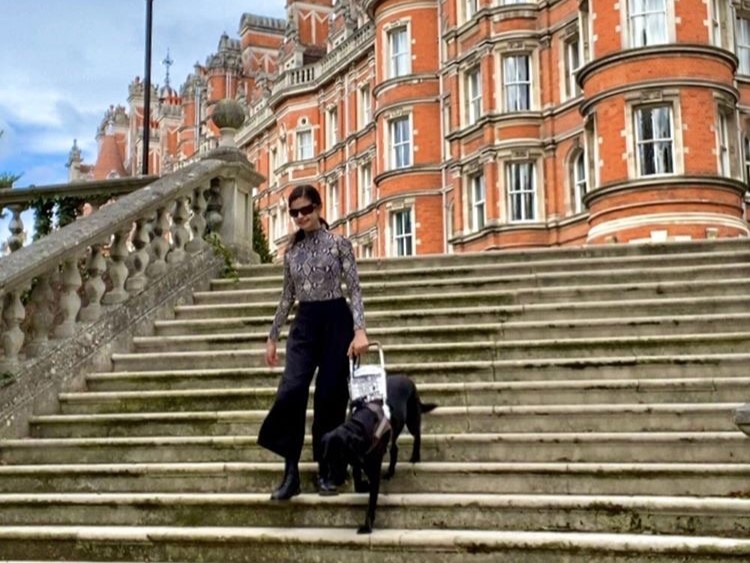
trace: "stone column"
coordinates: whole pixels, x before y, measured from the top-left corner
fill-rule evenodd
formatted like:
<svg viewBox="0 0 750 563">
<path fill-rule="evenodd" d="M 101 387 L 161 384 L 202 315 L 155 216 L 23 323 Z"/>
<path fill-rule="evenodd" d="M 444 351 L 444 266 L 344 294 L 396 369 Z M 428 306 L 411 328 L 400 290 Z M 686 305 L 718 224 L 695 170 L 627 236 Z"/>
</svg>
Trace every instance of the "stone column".
<svg viewBox="0 0 750 563">
<path fill-rule="evenodd" d="M 215 105 L 211 118 L 220 130 L 222 135 L 219 147 L 209 153 L 206 158 L 222 160 L 227 163 L 220 179 L 220 191 L 223 202 L 222 212 L 223 220 L 219 228 L 218 233 L 223 241 L 235 254 L 240 263 L 258 263 L 259 259 L 253 248 L 253 189 L 265 180 L 254 168 L 234 142 L 235 132 L 244 124 L 245 112 L 241 105 L 233 100 L 225 99 Z"/>
</svg>

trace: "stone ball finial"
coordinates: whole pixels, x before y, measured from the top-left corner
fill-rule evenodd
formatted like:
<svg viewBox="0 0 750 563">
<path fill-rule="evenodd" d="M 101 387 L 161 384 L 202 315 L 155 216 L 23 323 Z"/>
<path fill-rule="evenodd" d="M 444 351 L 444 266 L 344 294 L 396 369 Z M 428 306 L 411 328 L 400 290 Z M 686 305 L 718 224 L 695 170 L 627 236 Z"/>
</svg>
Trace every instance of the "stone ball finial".
<svg viewBox="0 0 750 563">
<path fill-rule="evenodd" d="M 212 113 L 211 118 L 215 125 L 221 129 L 226 128 L 239 129 L 245 121 L 245 113 L 244 109 L 236 100 L 225 98 L 216 103 Z"/>
</svg>

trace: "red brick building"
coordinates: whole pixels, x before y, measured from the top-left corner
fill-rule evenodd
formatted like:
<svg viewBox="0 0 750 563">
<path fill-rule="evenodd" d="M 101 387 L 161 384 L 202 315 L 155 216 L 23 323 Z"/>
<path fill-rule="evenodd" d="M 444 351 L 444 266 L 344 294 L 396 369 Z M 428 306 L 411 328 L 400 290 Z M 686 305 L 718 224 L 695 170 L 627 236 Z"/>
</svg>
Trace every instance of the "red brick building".
<svg viewBox="0 0 750 563">
<path fill-rule="evenodd" d="M 584 0 L 287 0 L 287 20 L 242 15 L 239 42 L 224 37 L 217 53 L 187 81 L 180 94 L 182 121 L 176 136 L 176 163 L 196 154 L 196 136 L 209 147 L 215 134 L 196 114 L 196 108 L 208 116 L 212 103 L 224 97 L 238 98 L 247 107 L 248 119 L 235 139 L 267 180 L 256 197 L 273 250 L 285 247 L 292 230 L 284 198 L 297 183 L 313 183 L 321 189 L 330 226 L 351 237 L 361 257 L 596 243 L 748 236 L 745 199 L 750 149 L 750 3 L 730 0 L 622 0 L 613 3 Z"/>
</svg>

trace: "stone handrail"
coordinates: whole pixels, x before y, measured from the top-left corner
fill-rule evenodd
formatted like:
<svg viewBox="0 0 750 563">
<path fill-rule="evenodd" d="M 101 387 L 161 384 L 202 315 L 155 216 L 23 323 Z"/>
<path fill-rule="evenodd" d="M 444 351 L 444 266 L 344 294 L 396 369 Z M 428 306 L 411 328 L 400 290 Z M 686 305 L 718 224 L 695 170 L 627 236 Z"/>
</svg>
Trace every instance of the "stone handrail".
<svg viewBox="0 0 750 563">
<path fill-rule="evenodd" d="M 11 218 L 9 225 L 11 234 L 7 242 L 9 248 L 13 251 L 22 246 L 26 231 L 21 215 L 38 200 L 59 201 L 66 198 L 76 198 L 83 204 L 88 204 L 95 210 L 103 200 L 114 199 L 132 192 L 141 188 L 157 179 L 157 175 L 134 178 L 121 178 L 98 181 L 89 181 L 36 187 L 36 186 L 0 190 L 0 211 L 6 209 L 10 212 Z"/>
<path fill-rule="evenodd" d="M 252 190 L 262 179 L 236 149 L 216 150 L 205 160 L 199 161 L 127 195 L 27 246 L 19 248 L 11 254 L 0 259 L 0 331 L 3 353 L 0 363 L 0 371 L 6 374 L 13 372 L 23 360 L 40 356 L 51 338 L 67 338 L 74 334 L 79 324 L 95 321 L 101 316 L 105 306 L 122 303 L 173 267 L 206 248 L 205 233 L 216 233 L 223 243 L 246 259 L 251 255 L 252 241 Z"/>
</svg>

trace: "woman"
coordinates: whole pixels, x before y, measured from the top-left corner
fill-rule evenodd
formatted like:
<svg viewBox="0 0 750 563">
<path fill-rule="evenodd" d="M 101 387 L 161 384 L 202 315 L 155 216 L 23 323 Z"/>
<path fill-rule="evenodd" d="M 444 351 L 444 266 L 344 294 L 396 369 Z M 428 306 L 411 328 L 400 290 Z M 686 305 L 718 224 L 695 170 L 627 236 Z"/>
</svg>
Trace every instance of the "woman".
<svg viewBox="0 0 750 563">
<path fill-rule="evenodd" d="M 299 228 L 290 247 L 285 253 L 283 289 L 266 345 L 265 359 L 268 366 L 277 365 L 277 347 L 280 331 L 295 300 L 300 302 L 286 342 L 285 370 L 279 385 L 275 401 L 261 427 L 258 440 L 260 445 L 282 456 L 285 460 L 285 472 L 281 483 L 271 495 L 271 500 L 286 500 L 300 493 L 300 482 L 298 466 L 304 439 L 306 411 L 310 384 L 317 367 L 312 430 L 313 458 L 319 463 L 318 484 L 320 492 L 332 493 L 337 485 L 323 478 L 328 473 L 322 465 L 321 437 L 344 422 L 348 398 L 348 358 L 366 351 L 368 344 L 364 323 L 364 314 L 358 276 L 351 241 L 328 231 L 328 225 L 320 215 L 321 201 L 319 192 L 312 185 L 300 185 L 293 190 L 288 199 L 289 213 Z M 351 311 L 341 290 L 341 281 L 346 282 L 351 304 Z"/>
</svg>

